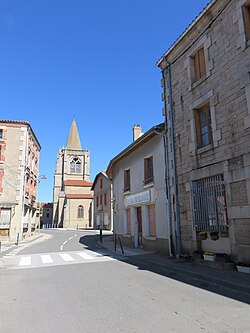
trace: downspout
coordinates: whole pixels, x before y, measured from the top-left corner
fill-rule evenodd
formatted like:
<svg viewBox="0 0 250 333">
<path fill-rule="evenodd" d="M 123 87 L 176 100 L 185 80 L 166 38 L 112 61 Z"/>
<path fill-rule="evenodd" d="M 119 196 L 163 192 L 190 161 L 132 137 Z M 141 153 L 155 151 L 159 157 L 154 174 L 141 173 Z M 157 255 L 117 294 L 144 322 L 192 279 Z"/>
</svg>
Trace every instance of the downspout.
<svg viewBox="0 0 250 333">
<path fill-rule="evenodd" d="M 167 85 L 169 100 L 169 114 L 170 112 L 169 119 L 171 141 L 172 155 L 174 179 L 174 196 L 175 218 L 175 226 L 176 248 L 176 257 L 179 258 L 181 253 L 180 242 L 180 219 L 179 212 L 178 193 L 177 180 L 176 159 L 175 149 L 174 134 L 173 113 L 173 101 L 172 96 L 171 75 L 171 65 L 164 56 L 164 60 L 167 64 Z M 165 123 L 167 123 L 167 114 L 165 111 Z M 166 96 L 164 99 L 166 104 Z"/>
<path fill-rule="evenodd" d="M 172 241 L 172 233 L 171 212 L 171 206 L 170 191 L 169 170 L 169 163 L 168 152 L 169 154 L 168 147 L 167 126 L 167 119 L 165 116 L 165 126 L 163 134 L 156 131 L 154 132 L 159 135 L 159 134 L 162 135 L 164 146 L 164 152 L 165 172 L 165 183 L 167 202 L 167 217 L 168 215 L 167 222 L 168 237 L 169 249 L 169 256 L 171 257 L 173 256 Z M 164 84 L 163 88 L 165 93 L 165 87 L 164 74 L 162 70 L 162 76 Z M 166 102 L 164 102 L 164 115 L 166 112 Z"/>
</svg>

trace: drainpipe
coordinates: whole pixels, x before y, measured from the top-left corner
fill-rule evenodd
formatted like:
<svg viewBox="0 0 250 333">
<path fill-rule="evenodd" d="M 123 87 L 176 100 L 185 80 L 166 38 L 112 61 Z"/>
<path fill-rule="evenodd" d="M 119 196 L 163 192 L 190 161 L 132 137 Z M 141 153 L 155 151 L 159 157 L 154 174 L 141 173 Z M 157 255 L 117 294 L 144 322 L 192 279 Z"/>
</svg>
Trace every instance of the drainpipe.
<svg viewBox="0 0 250 333">
<path fill-rule="evenodd" d="M 173 101 L 172 97 L 171 76 L 171 65 L 167 60 L 165 56 L 164 59 L 167 64 L 167 87 L 169 99 L 169 114 L 170 112 L 169 119 L 170 129 L 171 141 L 172 155 L 174 179 L 174 193 L 175 221 L 175 225 L 176 247 L 176 257 L 179 258 L 180 256 L 181 249 L 180 248 L 180 219 L 179 212 L 178 195 L 177 178 L 176 163 L 175 148 L 174 135 L 173 114 Z M 167 114 L 165 111 L 165 124 L 167 121 Z"/>
<path fill-rule="evenodd" d="M 165 128 L 163 133 L 158 133 L 160 132 L 154 131 L 154 132 L 159 135 L 159 134 L 162 135 L 164 146 L 164 152 L 165 172 L 165 183 L 167 202 L 167 206 L 168 218 L 167 222 L 168 232 L 169 252 L 169 256 L 171 257 L 173 256 L 172 245 L 172 235 L 171 216 L 171 206 L 170 191 L 169 172 L 169 168 L 168 149 L 168 142 L 167 131 L 167 127 L 166 116 L 165 119 Z M 166 103 L 164 103 L 164 113 L 166 110 Z M 164 86 L 164 92 L 165 90 L 165 82 L 163 78 Z M 163 71 L 162 73 L 163 77 L 164 77 Z"/>
</svg>

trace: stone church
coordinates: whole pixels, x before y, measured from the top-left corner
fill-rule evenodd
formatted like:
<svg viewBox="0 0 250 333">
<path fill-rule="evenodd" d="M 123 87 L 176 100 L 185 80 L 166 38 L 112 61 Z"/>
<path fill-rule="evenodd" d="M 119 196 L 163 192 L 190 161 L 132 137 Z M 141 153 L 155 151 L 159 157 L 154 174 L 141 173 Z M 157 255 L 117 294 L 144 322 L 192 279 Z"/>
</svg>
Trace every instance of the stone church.
<svg viewBox="0 0 250 333">
<path fill-rule="evenodd" d="M 92 227 L 92 207 L 93 195 L 91 190 L 92 184 L 90 181 L 90 150 L 83 150 L 81 144 L 75 120 L 73 120 L 67 142 L 66 147 L 59 150 L 57 157 L 56 168 L 54 178 L 53 205 L 53 224 L 65 228 L 87 228 Z"/>
</svg>

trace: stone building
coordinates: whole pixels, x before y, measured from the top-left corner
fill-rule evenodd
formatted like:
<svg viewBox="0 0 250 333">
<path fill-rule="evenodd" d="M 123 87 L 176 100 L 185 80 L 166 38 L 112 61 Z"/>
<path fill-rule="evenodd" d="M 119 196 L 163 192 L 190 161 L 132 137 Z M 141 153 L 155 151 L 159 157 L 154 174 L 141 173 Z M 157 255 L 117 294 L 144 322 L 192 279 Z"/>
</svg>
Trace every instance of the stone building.
<svg viewBox="0 0 250 333">
<path fill-rule="evenodd" d="M 189 253 L 198 249 L 229 254 L 233 260 L 250 263 L 250 0 L 213 0 L 207 6 L 158 61 L 157 66 L 161 69 L 165 120 L 168 128 L 169 156 L 171 162 L 169 166 L 171 191 L 171 223 L 176 236 L 176 254 Z M 208 236 L 205 240 L 200 240 L 201 231 Z"/>
<path fill-rule="evenodd" d="M 83 150 L 81 144 L 75 120 L 73 120 L 66 146 L 66 148 L 62 148 L 58 153 L 54 178 L 53 209 L 53 225 L 66 228 L 77 228 L 83 227 L 87 228 L 92 226 L 92 205 L 93 195 L 91 190 L 92 184 L 90 181 L 90 150 Z"/>
<path fill-rule="evenodd" d="M 109 164 L 107 170 L 107 175 L 112 180 L 114 223 L 114 233 L 121 238 L 123 244 L 132 247 L 141 247 L 146 250 L 157 251 L 166 254 L 170 252 L 167 213 L 167 202 L 165 182 L 164 137 L 164 123 L 152 128 L 142 135 L 140 125 L 135 125 L 133 132 L 134 141 L 126 148 L 112 159 Z"/>
<path fill-rule="evenodd" d="M 38 182 L 38 177 L 39 159 L 41 147 L 29 123 L 24 121 L 0 120 L 0 236 L 13 240 L 20 239 L 32 235 L 35 231 L 38 220 L 36 216 L 36 202 Z"/>
<path fill-rule="evenodd" d="M 37 209 L 39 213 L 40 223 L 40 228 L 49 228 L 56 227 L 53 224 L 53 203 L 42 202 L 38 202 L 37 205 Z"/>
<path fill-rule="evenodd" d="M 91 189 L 92 189 L 94 194 L 93 211 L 93 215 L 94 227 L 95 229 L 112 230 L 113 226 L 113 220 L 111 200 L 111 182 L 107 176 L 106 171 L 103 171 L 96 175 L 96 176 Z"/>
</svg>

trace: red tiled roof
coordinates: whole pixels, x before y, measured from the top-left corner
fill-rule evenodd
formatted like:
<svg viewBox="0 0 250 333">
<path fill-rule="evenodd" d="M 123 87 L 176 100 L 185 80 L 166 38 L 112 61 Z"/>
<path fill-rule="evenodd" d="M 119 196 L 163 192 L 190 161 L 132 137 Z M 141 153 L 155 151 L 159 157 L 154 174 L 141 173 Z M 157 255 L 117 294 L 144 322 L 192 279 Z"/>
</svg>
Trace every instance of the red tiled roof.
<svg viewBox="0 0 250 333">
<path fill-rule="evenodd" d="M 90 187 L 92 186 L 92 182 L 90 182 L 83 180 L 65 180 L 64 183 L 65 186 L 75 186 L 86 187 Z"/>
<path fill-rule="evenodd" d="M 66 197 L 70 199 L 92 199 L 93 197 L 93 195 L 89 194 L 66 194 Z"/>
</svg>

